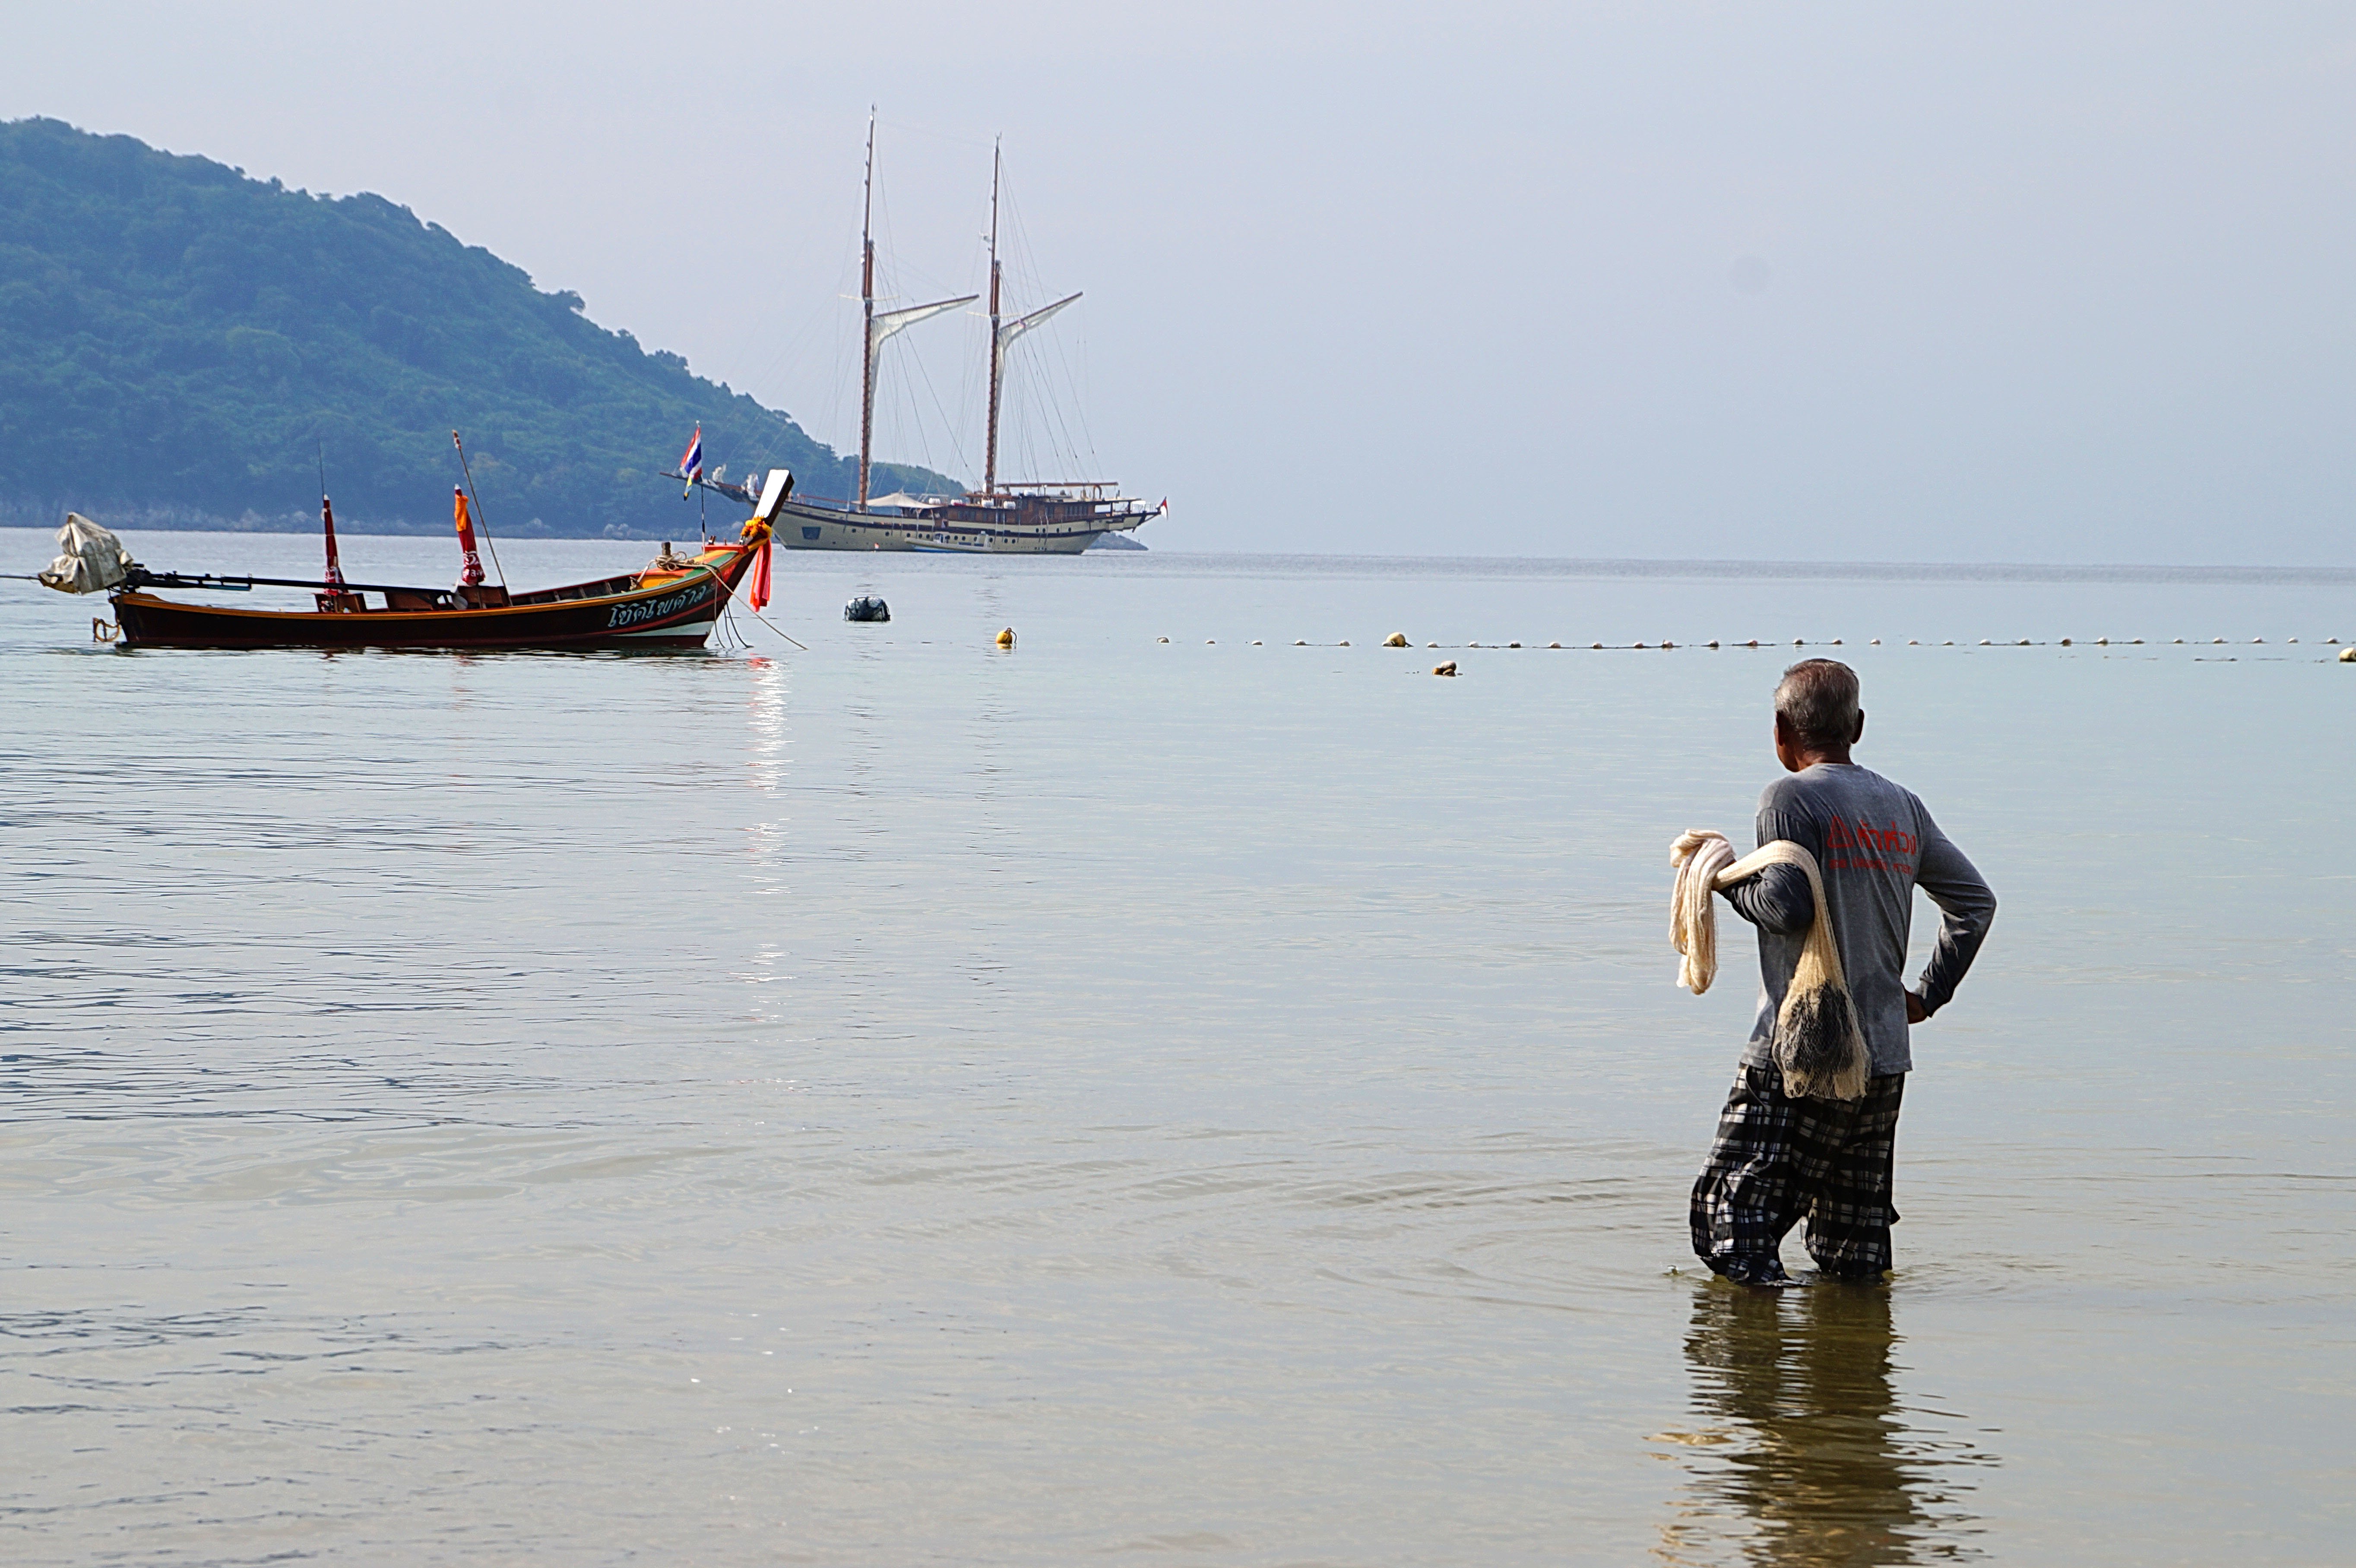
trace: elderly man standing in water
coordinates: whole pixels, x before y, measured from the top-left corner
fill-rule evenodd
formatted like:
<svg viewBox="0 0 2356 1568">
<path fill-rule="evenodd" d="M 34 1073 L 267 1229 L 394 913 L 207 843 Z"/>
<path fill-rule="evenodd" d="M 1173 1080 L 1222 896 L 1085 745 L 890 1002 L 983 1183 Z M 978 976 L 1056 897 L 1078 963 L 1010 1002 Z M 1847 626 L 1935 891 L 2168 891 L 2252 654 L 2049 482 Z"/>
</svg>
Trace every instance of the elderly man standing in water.
<svg viewBox="0 0 2356 1568">
<path fill-rule="evenodd" d="M 1856 672 L 1837 660 L 1810 659 L 1789 667 L 1774 695 L 1774 747 L 1787 774 L 1762 791 L 1755 825 L 1759 844 L 1789 839 L 1810 851 L 1822 872 L 1827 916 L 1871 1061 L 1864 1096 L 1853 1101 L 1788 1096 L 1771 1050 L 1777 1017 L 1815 916 L 1815 900 L 1803 869 L 1777 864 L 1724 891 L 1736 911 L 1758 928 L 1763 987 L 1760 1012 L 1689 1208 L 1694 1249 L 1712 1270 L 1738 1283 L 1772 1287 L 1793 1283 L 1779 1257 L 1781 1238 L 1804 1217 L 1807 1250 L 1826 1277 L 1874 1280 L 1890 1267 L 1894 1140 L 1905 1076 L 1912 1070 L 1908 1027 L 1933 1017 L 1950 999 L 1988 932 L 1997 906 L 1992 890 L 1912 792 L 1850 761 L 1865 728 Z M 1920 887 L 1943 913 L 1936 946 L 1916 987 L 1903 984 L 1914 888 Z"/>
</svg>

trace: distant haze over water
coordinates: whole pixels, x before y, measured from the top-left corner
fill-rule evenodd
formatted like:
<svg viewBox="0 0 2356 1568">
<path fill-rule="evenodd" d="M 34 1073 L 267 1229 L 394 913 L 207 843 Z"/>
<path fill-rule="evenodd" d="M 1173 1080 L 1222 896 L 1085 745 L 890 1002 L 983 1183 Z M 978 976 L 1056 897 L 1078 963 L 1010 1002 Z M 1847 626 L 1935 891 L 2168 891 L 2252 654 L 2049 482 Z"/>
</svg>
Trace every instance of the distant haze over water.
<svg viewBox="0 0 2356 1568">
<path fill-rule="evenodd" d="M 21 9 L 0 60 L 0 115 L 48 114 L 322 192 L 375 191 L 585 301 L 586 315 L 791 415 L 840 452 L 857 445 L 860 187 L 868 112 L 879 112 L 877 221 L 884 293 L 910 304 L 982 288 L 992 144 L 1003 135 L 1018 303 L 1087 296 L 1035 339 L 1078 395 L 1052 421 L 1017 387 L 1019 443 L 1075 452 L 1090 472 L 1172 502 L 1173 534 L 1207 550 L 2349 564 L 2356 183 L 2344 123 L 2356 90 L 2356 10 L 2303 4 L 1921 7 L 1845 0 L 1798 9 L 1681 5 L 1075 5 L 1057 0 L 784 8 L 723 0 L 669 9 L 584 0 L 557 25 L 536 5 L 239 11 L 94 3 Z M 982 320 L 960 314 L 894 340 L 877 407 L 878 454 L 972 478 L 982 422 Z M 686 432 L 646 432 L 659 462 Z"/>
</svg>

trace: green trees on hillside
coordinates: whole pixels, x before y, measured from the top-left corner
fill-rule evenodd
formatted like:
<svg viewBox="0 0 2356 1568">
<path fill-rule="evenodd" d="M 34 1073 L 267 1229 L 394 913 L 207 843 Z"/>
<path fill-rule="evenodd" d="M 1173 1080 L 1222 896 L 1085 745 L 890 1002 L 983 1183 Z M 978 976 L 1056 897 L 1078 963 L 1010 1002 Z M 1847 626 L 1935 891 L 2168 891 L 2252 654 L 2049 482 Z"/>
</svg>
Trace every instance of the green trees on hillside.
<svg viewBox="0 0 2356 1568">
<path fill-rule="evenodd" d="M 0 123 L 0 510 L 16 522 L 49 522 L 67 507 L 146 526 L 305 517 L 316 508 L 316 443 L 324 443 L 339 520 L 357 529 L 448 526 L 452 427 L 464 431 L 486 510 L 503 530 L 579 535 L 625 528 L 651 534 L 680 527 L 678 490 L 654 482 L 700 420 L 709 459 L 741 475 L 758 466 L 791 466 L 806 493 L 847 494 L 846 463 L 785 417 L 584 317 L 577 294 L 540 293 L 523 272 L 376 195 L 318 198 L 198 157 L 165 155 L 126 136 L 92 136 L 52 120 Z M 948 488 L 941 476 L 897 469 L 878 487 Z"/>
</svg>

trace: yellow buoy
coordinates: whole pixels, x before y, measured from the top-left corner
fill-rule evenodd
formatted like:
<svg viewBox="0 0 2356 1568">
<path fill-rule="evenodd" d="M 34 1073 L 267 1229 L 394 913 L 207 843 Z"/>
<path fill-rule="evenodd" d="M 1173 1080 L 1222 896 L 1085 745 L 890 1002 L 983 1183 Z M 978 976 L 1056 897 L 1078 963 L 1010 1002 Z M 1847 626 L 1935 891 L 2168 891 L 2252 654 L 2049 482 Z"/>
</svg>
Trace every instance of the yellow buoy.
<svg viewBox="0 0 2356 1568">
<path fill-rule="evenodd" d="M 1015 634 L 1012 628 L 1008 627 L 1001 630 L 995 639 L 997 646 L 1002 649 L 1012 649 L 1015 645 Z"/>
<path fill-rule="evenodd" d="M 2356 663 L 2356 645 L 2341 648 L 2338 656 L 2339 662 Z"/>
<path fill-rule="evenodd" d="M 1451 660 L 1434 667 L 1432 673 L 1436 676 L 1451 677 L 1456 676 L 1458 672 L 1456 662 Z"/>
<path fill-rule="evenodd" d="M 1385 640 L 1383 646 L 1392 648 L 1403 648 L 1408 646 L 1408 641 L 1402 633 L 1394 632 Z"/>
</svg>

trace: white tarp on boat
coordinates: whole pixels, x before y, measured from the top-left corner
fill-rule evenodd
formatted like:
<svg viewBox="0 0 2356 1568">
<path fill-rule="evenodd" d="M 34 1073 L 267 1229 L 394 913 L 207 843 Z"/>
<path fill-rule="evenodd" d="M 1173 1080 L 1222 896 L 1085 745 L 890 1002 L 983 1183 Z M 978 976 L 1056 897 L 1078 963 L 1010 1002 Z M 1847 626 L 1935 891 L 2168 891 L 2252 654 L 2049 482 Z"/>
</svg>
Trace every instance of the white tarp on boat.
<svg viewBox="0 0 2356 1568">
<path fill-rule="evenodd" d="M 61 592 L 81 593 L 104 591 L 121 583 L 135 562 L 115 535 L 84 517 L 70 512 L 56 539 L 61 553 L 48 569 L 37 574 L 39 582 Z"/>
</svg>

